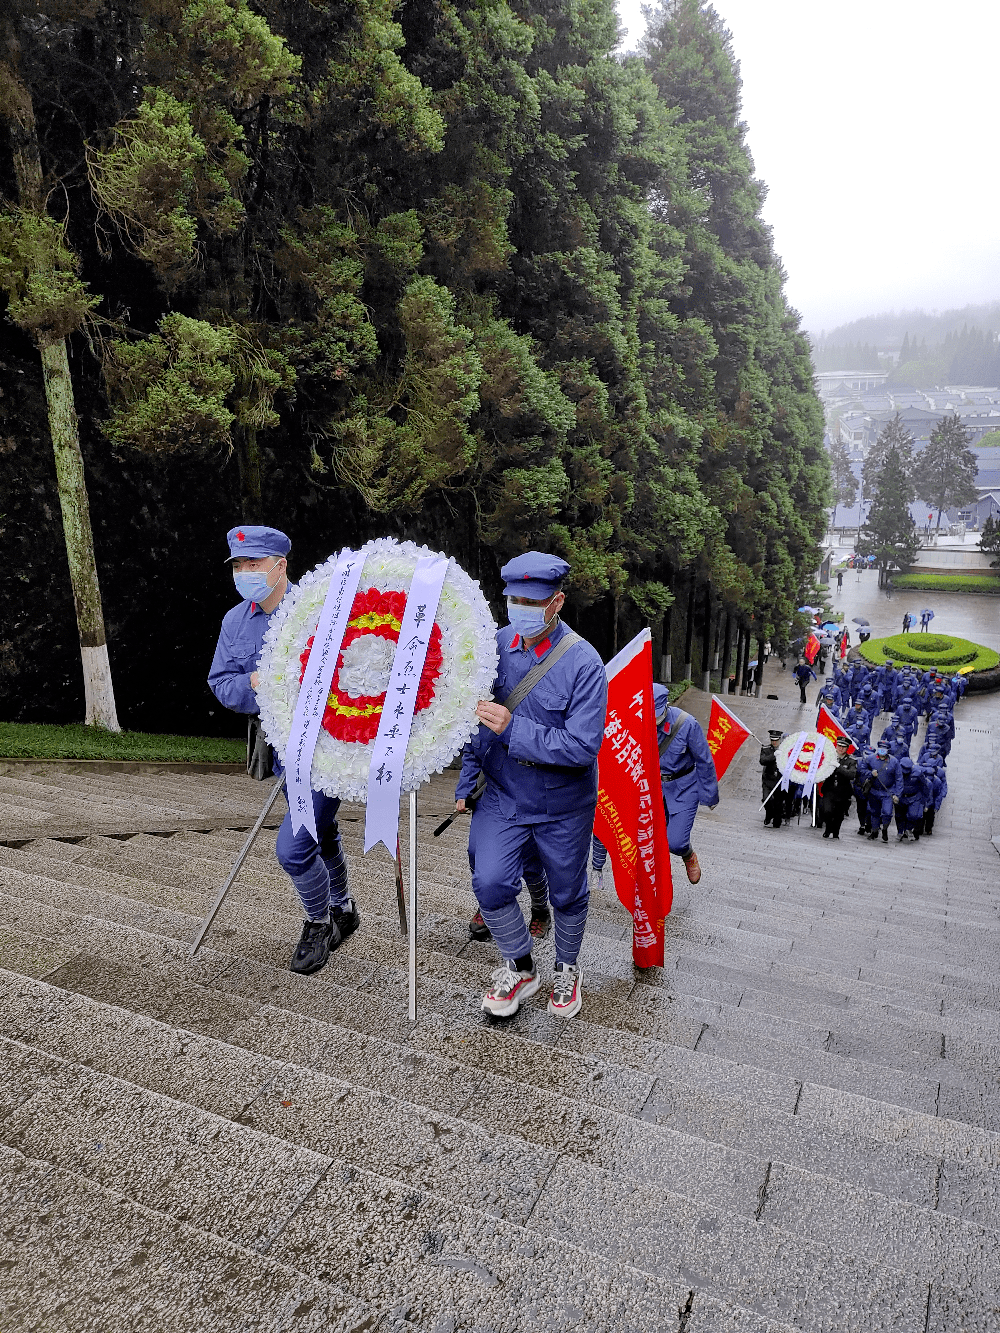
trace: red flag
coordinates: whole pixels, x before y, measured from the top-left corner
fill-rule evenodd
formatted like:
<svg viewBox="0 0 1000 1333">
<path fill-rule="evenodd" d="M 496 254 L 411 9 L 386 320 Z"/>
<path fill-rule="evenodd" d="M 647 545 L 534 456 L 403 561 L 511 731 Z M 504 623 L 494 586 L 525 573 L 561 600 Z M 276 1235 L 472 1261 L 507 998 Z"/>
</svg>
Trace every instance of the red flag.
<svg viewBox="0 0 1000 1333">
<path fill-rule="evenodd" d="M 633 917 L 633 962 L 640 967 L 664 965 L 664 922 L 672 904 L 672 883 L 653 703 L 651 633 L 646 628 L 607 665 L 609 687 L 605 735 L 599 755 L 599 787 L 594 832 L 608 850 L 617 896 Z"/>
<path fill-rule="evenodd" d="M 811 633 L 804 647 L 804 655 L 810 666 L 813 665 L 821 646 L 819 640 L 815 634 Z"/>
<path fill-rule="evenodd" d="M 848 734 L 832 715 L 824 704 L 821 704 L 818 713 L 816 729 L 823 735 L 834 741 L 840 736 L 848 737 Z M 848 753 L 854 753 L 857 748 L 852 740 Z"/>
<path fill-rule="evenodd" d="M 717 777 L 721 779 L 741 746 L 752 732 L 713 694 L 712 700 L 707 738 L 708 745 L 712 755 Z"/>
</svg>

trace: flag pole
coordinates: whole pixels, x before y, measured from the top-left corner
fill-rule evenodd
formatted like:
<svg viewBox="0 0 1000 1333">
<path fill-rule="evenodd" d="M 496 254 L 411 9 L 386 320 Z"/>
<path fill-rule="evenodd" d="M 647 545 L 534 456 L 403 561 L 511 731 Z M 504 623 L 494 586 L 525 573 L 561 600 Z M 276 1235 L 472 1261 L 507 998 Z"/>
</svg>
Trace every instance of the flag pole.
<svg viewBox="0 0 1000 1333">
<path fill-rule="evenodd" d="M 712 694 L 710 697 L 717 702 L 722 709 L 737 722 L 740 727 L 750 736 L 757 740 L 760 745 L 764 745 L 763 740 L 754 733 L 719 696 Z"/>
</svg>

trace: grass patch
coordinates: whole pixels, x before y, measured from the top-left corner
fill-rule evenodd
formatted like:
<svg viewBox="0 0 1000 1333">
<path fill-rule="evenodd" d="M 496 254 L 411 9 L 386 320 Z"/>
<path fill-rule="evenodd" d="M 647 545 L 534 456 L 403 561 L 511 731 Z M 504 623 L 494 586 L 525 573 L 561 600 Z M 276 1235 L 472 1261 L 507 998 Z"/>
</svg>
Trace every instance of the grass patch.
<svg viewBox="0 0 1000 1333">
<path fill-rule="evenodd" d="M 880 666 L 887 658 L 925 668 L 936 669 L 948 674 L 954 674 L 960 667 L 971 665 L 976 672 L 1000 666 L 1000 657 L 995 651 L 974 642 L 951 636 L 924 634 L 895 635 L 869 641 L 859 645 L 859 652 L 869 662 Z"/>
<path fill-rule="evenodd" d="M 667 684 L 669 704 L 674 704 L 681 695 L 687 690 L 692 687 L 692 683 L 689 679 L 677 682 Z"/>
<path fill-rule="evenodd" d="M 64 725 L 0 723 L 0 758 L 133 760 L 163 762 L 194 762 L 231 763 L 246 762 L 246 743 L 240 739 L 192 737 L 134 732 L 113 733 L 80 724 Z"/>
<path fill-rule="evenodd" d="M 948 575 L 926 574 L 907 574 L 893 576 L 893 585 L 895 589 L 907 589 L 946 592 L 969 592 L 984 595 L 1000 595 L 1000 578 L 996 575 Z"/>
</svg>

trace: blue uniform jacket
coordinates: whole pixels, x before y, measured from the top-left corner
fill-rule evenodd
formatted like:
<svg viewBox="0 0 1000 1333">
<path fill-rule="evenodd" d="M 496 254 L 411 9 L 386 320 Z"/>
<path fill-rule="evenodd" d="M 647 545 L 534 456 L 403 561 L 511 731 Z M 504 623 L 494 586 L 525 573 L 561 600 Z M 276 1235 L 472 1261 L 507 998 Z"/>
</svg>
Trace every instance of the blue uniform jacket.
<svg viewBox="0 0 1000 1333">
<path fill-rule="evenodd" d="M 678 729 L 666 753 L 660 757 L 661 781 L 669 809 L 674 802 L 678 807 L 699 804 L 714 807 L 719 801 L 718 782 L 712 757 L 705 735 L 697 721 L 689 715 Z M 657 728 L 657 740 L 659 744 L 681 710 L 673 706 L 669 706 L 663 723 Z M 685 774 L 671 781 L 666 780 L 679 773 Z"/>
<path fill-rule="evenodd" d="M 482 724 L 465 749 L 455 798 L 462 799 L 472 792 L 481 767 L 489 780 L 489 791 L 502 817 L 522 823 L 543 823 L 596 803 L 597 783 L 597 756 L 603 740 L 607 708 L 607 679 L 601 657 L 590 644 L 582 640 L 570 648 L 518 706 L 507 729 L 500 737 Z M 521 638 L 509 624 L 496 633 L 500 660 L 492 694 L 501 704 L 527 673 L 568 631 L 561 620 L 549 636 L 531 650 L 524 650 Z"/>
<path fill-rule="evenodd" d="M 218 700 L 226 707 L 238 713 L 256 715 L 260 710 L 248 677 L 256 669 L 262 648 L 263 640 L 272 613 L 266 613 L 257 602 L 242 601 L 227 612 L 223 620 L 208 679 L 208 684 Z"/>
<path fill-rule="evenodd" d="M 874 754 L 870 764 L 870 770 L 873 781 L 870 796 L 871 800 L 888 796 L 898 796 L 902 789 L 902 770 L 898 758 L 890 754 L 884 761 Z"/>
</svg>

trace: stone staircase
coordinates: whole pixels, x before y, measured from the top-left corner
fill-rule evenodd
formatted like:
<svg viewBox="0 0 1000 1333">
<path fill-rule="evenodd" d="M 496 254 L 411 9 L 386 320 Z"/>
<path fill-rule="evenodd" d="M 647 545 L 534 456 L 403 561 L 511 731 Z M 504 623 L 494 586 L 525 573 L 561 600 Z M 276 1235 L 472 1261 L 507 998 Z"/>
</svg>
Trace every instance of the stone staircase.
<svg viewBox="0 0 1000 1333">
<path fill-rule="evenodd" d="M 543 992 L 511 1021 L 487 1021 L 477 1004 L 496 951 L 467 940 L 472 904 L 462 823 L 438 840 L 429 836 L 448 804 L 448 774 L 421 800 L 419 1022 L 406 1021 L 406 957 L 388 859 L 361 855 L 361 810 L 345 806 L 342 828 L 364 927 L 311 979 L 286 970 L 301 918 L 265 830 L 197 958 L 187 946 L 264 798 L 259 785 L 214 775 L 134 779 L 129 775 L 0 776 L 0 1206 L 0 1330 L 367 1330 L 727 1333 L 847 1332 L 994 1333 L 1000 1328 L 1000 905 L 990 833 L 994 749 L 987 702 L 966 701 L 949 771 L 952 792 L 931 840 L 886 847 L 856 838 L 852 819 L 833 843 L 805 826 L 763 830 L 757 810 L 756 748 L 751 740 L 723 784 L 723 805 L 695 825 L 704 878 L 696 888 L 676 881 L 665 968 L 637 974 L 630 963 L 630 923 L 609 892 L 595 894 L 584 948 L 584 1014 L 567 1024 L 547 1015 Z M 738 711 L 760 732 L 779 706 L 741 699 Z M 99 832 L 80 834 L 88 809 Z"/>
</svg>

